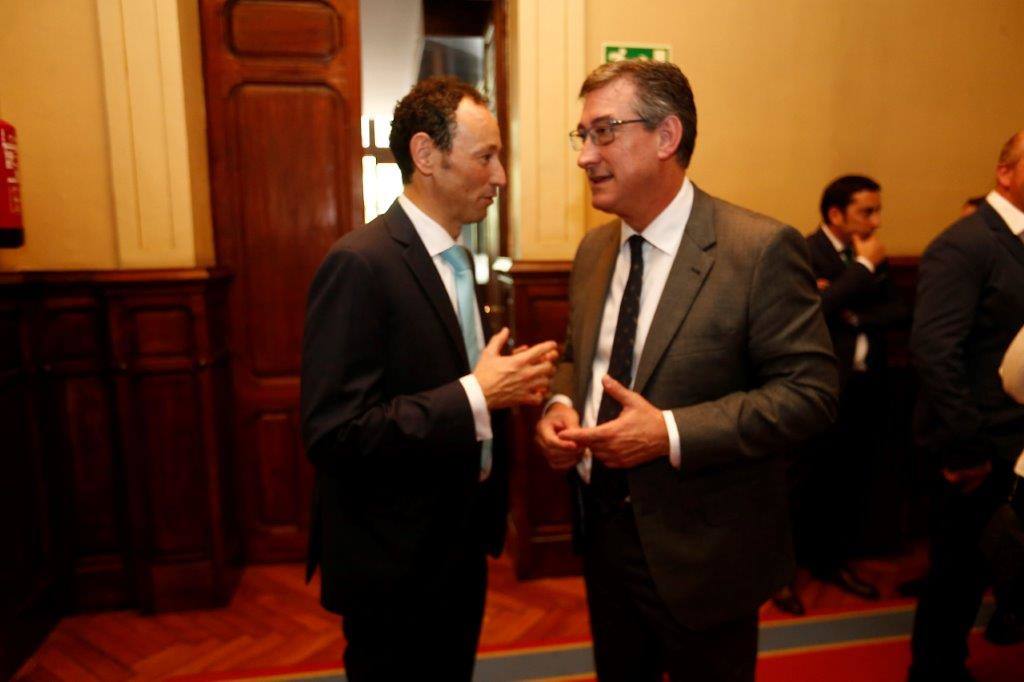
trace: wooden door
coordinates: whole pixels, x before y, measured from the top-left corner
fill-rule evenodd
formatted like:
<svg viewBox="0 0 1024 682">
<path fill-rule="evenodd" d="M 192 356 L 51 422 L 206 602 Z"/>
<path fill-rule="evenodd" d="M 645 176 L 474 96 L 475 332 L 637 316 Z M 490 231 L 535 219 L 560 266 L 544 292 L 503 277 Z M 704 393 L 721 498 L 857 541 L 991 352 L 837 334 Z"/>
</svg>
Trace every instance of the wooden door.
<svg viewBox="0 0 1024 682">
<path fill-rule="evenodd" d="M 201 0 L 205 79 L 215 237 L 218 264 L 230 268 L 235 277 L 230 292 L 230 339 L 236 419 L 235 467 L 238 474 L 240 515 L 249 561 L 295 560 L 304 555 L 313 474 L 300 443 L 298 407 L 301 341 L 307 288 L 315 270 L 332 241 L 362 222 L 358 0 Z"/>
</svg>

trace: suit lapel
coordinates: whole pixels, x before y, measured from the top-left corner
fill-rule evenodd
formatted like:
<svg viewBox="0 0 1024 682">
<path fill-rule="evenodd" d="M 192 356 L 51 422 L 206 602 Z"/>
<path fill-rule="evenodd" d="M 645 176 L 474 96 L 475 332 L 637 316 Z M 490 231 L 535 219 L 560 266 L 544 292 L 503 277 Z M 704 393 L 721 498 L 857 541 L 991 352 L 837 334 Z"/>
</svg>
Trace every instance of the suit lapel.
<svg viewBox="0 0 1024 682">
<path fill-rule="evenodd" d="M 828 237 L 820 227 L 817 231 L 812 234 L 808 240 L 809 245 L 812 251 L 817 251 L 817 255 L 822 259 L 822 264 L 827 266 L 828 270 L 825 276 L 834 278 L 838 276 L 846 269 L 847 265 Z"/>
<path fill-rule="evenodd" d="M 693 206 L 675 259 L 672 265 L 650 327 L 635 375 L 633 390 L 642 393 L 656 366 L 688 313 L 714 262 L 714 257 L 709 251 L 716 241 L 713 225 L 714 213 L 712 201 L 708 195 L 694 186 L 694 197 Z"/>
<path fill-rule="evenodd" d="M 590 378 L 593 359 L 596 352 L 596 345 L 602 319 L 604 306 L 614 270 L 619 247 L 621 228 L 620 224 L 616 224 L 616 229 L 609 229 L 606 241 L 601 245 L 595 262 L 587 266 L 589 272 L 578 291 L 586 295 L 581 300 L 581 309 L 578 316 L 580 326 L 573 330 L 577 357 L 574 361 L 577 367 L 577 392 L 575 398 L 582 407 Z"/>
<path fill-rule="evenodd" d="M 458 349 L 463 362 L 468 366 L 468 358 L 457 318 L 449 297 L 435 265 L 410 220 L 396 200 L 385 215 L 385 221 L 392 237 L 404 246 L 403 257 L 436 314 L 440 317 L 454 347 Z"/>
</svg>

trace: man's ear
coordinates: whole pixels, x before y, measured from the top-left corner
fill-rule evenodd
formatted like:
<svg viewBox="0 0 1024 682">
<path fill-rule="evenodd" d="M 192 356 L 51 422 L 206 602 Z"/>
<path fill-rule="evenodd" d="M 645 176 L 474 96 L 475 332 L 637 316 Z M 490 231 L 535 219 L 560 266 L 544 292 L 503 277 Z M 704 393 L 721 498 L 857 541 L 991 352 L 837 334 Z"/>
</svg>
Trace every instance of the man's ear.
<svg viewBox="0 0 1024 682">
<path fill-rule="evenodd" d="M 435 171 L 437 147 L 431 137 L 426 133 L 421 131 L 413 135 L 409 143 L 412 162 L 417 171 L 426 176 L 431 176 Z"/>
<path fill-rule="evenodd" d="M 1015 168 L 1015 164 L 1002 164 L 996 166 L 996 185 L 1005 190 L 1011 186 L 1013 173 Z"/>
<path fill-rule="evenodd" d="M 661 121 L 657 126 L 658 140 L 658 158 L 662 160 L 668 159 L 675 155 L 682 140 L 683 128 L 682 124 L 678 116 L 674 115 L 670 115 Z"/>
<path fill-rule="evenodd" d="M 827 212 L 828 216 L 828 224 L 831 226 L 837 226 L 843 224 L 845 219 L 844 211 L 835 206 L 830 206 Z"/>
</svg>

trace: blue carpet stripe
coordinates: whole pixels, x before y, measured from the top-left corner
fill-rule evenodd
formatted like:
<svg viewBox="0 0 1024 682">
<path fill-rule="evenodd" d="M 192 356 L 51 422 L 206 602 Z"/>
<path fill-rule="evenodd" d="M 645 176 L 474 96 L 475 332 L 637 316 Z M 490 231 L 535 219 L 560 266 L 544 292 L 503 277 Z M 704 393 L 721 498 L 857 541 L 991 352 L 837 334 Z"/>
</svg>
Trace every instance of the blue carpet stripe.
<svg viewBox="0 0 1024 682">
<path fill-rule="evenodd" d="M 862 642 L 910 635 L 913 624 L 914 605 L 871 613 L 851 615 L 838 615 L 827 619 L 795 620 L 778 621 L 762 624 L 759 633 L 759 653 L 781 653 L 788 649 L 855 644 Z M 991 603 L 984 603 L 979 612 L 976 624 L 983 624 L 987 622 L 993 607 Z"/>
<path fill-rule="evenodd" d="M 914 605 L 910 605 L 874 612 L 845 614 L 761 623 L 759 635 L 759 652 L 763 654 L 781 654 L 790 650 L 856 644 L 882 639 L 909 637 L 912 628 Z M 476 682 L 511 682 L 592 674 L 593 667 L 591 647 L 587 642 L 579 645 L 538 651 L 525 651 L 481 657 L 477 662 L 474 678 Z M 344 673 L 326 672 L 321 674 L 273 678 L 287 682 L 347 682 Z M 978 626 L 986 623 L 993 609 L 992 602 L 984 602 L 975 621 Z M 425 669 L 424 678 L 430 676 Z"/>
</svg>

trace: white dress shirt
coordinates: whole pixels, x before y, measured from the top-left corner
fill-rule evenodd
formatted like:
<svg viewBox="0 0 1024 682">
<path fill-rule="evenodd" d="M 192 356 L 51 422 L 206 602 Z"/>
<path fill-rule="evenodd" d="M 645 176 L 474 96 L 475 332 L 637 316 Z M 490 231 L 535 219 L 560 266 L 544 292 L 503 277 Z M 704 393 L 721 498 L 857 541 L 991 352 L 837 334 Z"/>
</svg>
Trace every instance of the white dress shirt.
<svg viewBox="0 0 1024 682">
<path fill-rule="evenodd" d="M 1024 402 L 1024 358 L 1024 330 L 1022 330 L 1009 348 L 1000 368 L 1000 373 L 1007 388 L 1013 388 L 1017 392 L 1011 391 L 1011 395 L 1019 401 Z M 1022 211 L 999 193 L 993 190 L 986 196 L 986 200 L 1005 222 L 1013 234 L 1024 241 L 1024 211 Z M 1016 461 L 1014 470 L 1017 475 L 1024 477 L 1024 451 Z"/>
<path fill-rule="evenodd" d="M 633 235 L 640 234 L 645 240 L 642 246 L 644 267 L 631 376 L 628 383 L 631 388 L 649 330 L 692 209 L 694 194 L 692 183 L 686 177 L 680 190 L 667 207 L 640 233 L 622 221 L 620 233 L 620 246 L 604 308 L 590 375 L 589 389 L 581 416 L 581 426 L 595 426 L 603 390 L 601 380 L 607 374 L 620 304 L 631 267 L 631 253 L 627 241 Z M 681 462 L 680 439 L 677 425 L 670 409 L 662 412 L 671 445 L 667 454 L 673 466 L 678 468 Z M 592 463 L 590 453 L 586 451 L 577 468 L 583 480 L 589 482 Z M 552 397 L 551 402 L 559 402 L 572 406 L 572 402 L 566 395 Z"/>
<path fill-rule="evenodd" d="M 859 333 L 856 338 L 855 343 L 854 355 L 852 363 L 852 371 L 863 372 L 867 371 L 866 361 L 869 349 L 869 343 L 866 333 Z M 821 224 L 821 229 L 836 250 L 841 256 L 846 247 L 844 243 L 835 236 L 825 224 Z M 866 268 L 870 273 L 874 274 L 875 270 L 874 264 L 868 259 L 862 256 L 856 256 L 855 260 Z"/>
<path fill-rule="evenodd" d="M 1020 238 L 1024 239 L 1024 212 L 996 191 L 992 189 L 985 198 L 989 204 L 1000 216 L 1006 223 L 1013 234 Z"/>
<path fill-rule="evenodd" d="M 405 212 L 423 243 L 443 283 L 458 319 L 458 305 L 454 270 L 444 259 L 441 254 L 457 243 L 446 230 L 414 204 L 408 197 L 403 194 L 398 197 L 399 204 Z M 471 373 L 459 379 L 465 391 L 473 413 L 476 437 L 479 442 L 493 438 L 490 415 L 482 389 L 476 377 Z M 483 329 L 479 311 L 475 309 L 478 348 L 483 349 Z M 482 472 L 481 481 L 490 473 Z"/>
</svg>

